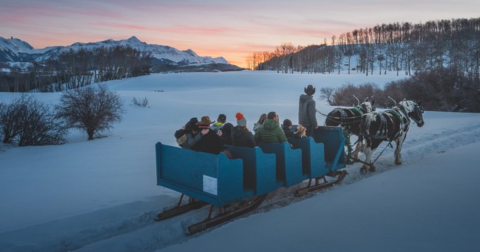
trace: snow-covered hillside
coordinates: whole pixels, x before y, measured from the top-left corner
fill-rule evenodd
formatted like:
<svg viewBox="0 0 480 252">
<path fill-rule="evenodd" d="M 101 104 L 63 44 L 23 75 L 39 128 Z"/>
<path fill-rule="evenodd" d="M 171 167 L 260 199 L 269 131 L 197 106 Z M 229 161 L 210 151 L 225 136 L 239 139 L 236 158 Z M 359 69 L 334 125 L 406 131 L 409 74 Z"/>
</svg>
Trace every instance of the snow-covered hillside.
<svg viewBox="0 0 480 252">
<path fill-rule="evenodd" d="M 235 123 L 235 113 L 243 112 L 250 130 L 262 112 L 277 111 L 281 120 L 288 118 L 297 123 L 298 99 L 305 86 L 312 84 L 318 90 L 323 87 L 336 87 L 349 83 L 353 84 L 376 83 L 381 87 L 387 82 L 404 78 L 393 74 L 369 76 L 352 74 L 278 74 L 274 72 L 242 72 L 208 73 L 158 74 L 104 83 L 112 90 L 117 91 L 125 103 L 126 112 L 121 123 L 117 124 L 108 137 L 89 141 L 83 132 L 70 131 L 66 145 L 21 148 L 0 144 L 0 252 L 47 251 L 114 251 L 118 252 L 147 251 L 350 251 L 449 251 L 476 252 L 480 247 L 480 202 L 477 198 L 480 191 L 478 162 L 480 158 L 476 153 L 480 147 L 480 114 L 436 112 L 428 111 L 424 113 L 425 124 L 421 129 L 412 124 L 402 151 L 404 165 L 393 166 L 393 149 L 387 148 L 377 162 L 377 172 L 364 176 L 359 173 L 360 163 L 347 166 L 348 175 L 343 183 L 330 189 L 299 198 L 292 196 L 291 189 L 284 188 L 276 192 L 253 213 L 213 229 L 191 236 L 185 236 L 185 227 L 206 218 L 207 208 L 160 222 L 152 221 L 157 213 L 176 204 L 179 193 L 156 185 L 154 144 L 158 142 L 175 146 L 174 132 L 191 118 L 207 115 L 214 120 L 220 112 L 227 115 L 227 121 Z M 42 101 L 54 104 L 59 101 L 60 93 L 34 93 L 35 97 Z M 324 113 L 334 109 L 319 99 L 316 93 L 317 109 Z M 148 99 L 150 107 L 144 108 L 133 105 L 132 98 Z M 9 102 L 20 94 L 0 93 L 0 101 Z M 316 118 L 322 123 L 325 118 L 318 113 Z"/>
<path fill-rule="evenodd" d="M 101 47 L 109 48 L 119 46 L 129 46 L 137 50 L 145 52 L 151 52 L 154 58 L 175 64 L 189 65 L 196 64 L 230 64 L 222 57 L 213 58 L 208 56 L 200 56 L 190 49 L 183 51 L 177 49 L 169 46 L 150 44 L 141 41 L 133 35 L 131 38 L 123 40 L 113 40 L 111 39 L 103 41 L 90 43 L 75 43 L 69 46 L 59 46 L 49 47 L 42 49 L 35 49 L 28 44 L 28 43 L 16 38 L 6 39 L 0 37 L 0 62 L 16 62 L 34 59 L 39 61 L 48 59 L 59 53 L 67 51 L 71 49 L 76 50 L 82 49 L 91 50 Z"/>
</svg>

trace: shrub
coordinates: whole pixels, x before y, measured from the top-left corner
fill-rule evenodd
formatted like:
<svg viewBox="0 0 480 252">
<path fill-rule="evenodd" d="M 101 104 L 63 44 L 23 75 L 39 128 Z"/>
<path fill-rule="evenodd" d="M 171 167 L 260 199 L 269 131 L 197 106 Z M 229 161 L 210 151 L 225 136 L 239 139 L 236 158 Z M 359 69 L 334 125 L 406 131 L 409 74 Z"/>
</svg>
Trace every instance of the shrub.
<svg viewBox="0 0 480 252">
<path fill-rule="evenodd" d="M 145 97 L 143 100 L 139 99 L 138 100 L 134 97 L 132 100 L 133 104 L 137 106 L 143 107 L 147 107 L 149 102 L 148 103 L 148 99 Z"/>
<path fill-rule="evenodd" d="M 21 128 L 22 124 L 20 120 L 21 116 L 21 112 L 23 111 L 28 98 L 27 96 L 22 96 L 19 98 L 14 100 L 9 104 L 2 105 L 0 112 L 0 125 L 2 133 L 3 140 L 1 141 L 4 143 L 11 143 L 19 135 Z"/>
<path fill-rule="evenodd" d="M 55 115 L 50 106 L 38 101 L 31 96 L 23 95 L 19 98 L 14 100 L 11 104 L 3 105 L 0 109 L 0 126 L 2 130 L 3 139 L 3 143 L 11 143 L 15 140 L 18 141 L 18 146 L 29 146 L 42 145 L 61 144 L 65 143 L 65 139 L 63 137 L 66 132 L 63 122 Z"/>
<path fill-rule="evenodd" d="M 334 91 L 330 88 L 321 88 L 321 97 L 327 100 L 331 106 L 356 106 L 358 102 L 356 97 L 361 101 L 368 97 L 373 97 L 377 100 L 381 95 L 382 91 L 376 85 L 369 83 L 358 85 L 357 87 L 352 84 L 348 84 L 338 88 Z"/>
<path fill-rule="evenodd" d="M 93 140 L 100 133 L 113 127 L 113 123 L 121 121 L 121 115 L 123 112 L 123 104 L 119 96 L 114 92 L 108 90 L 106 86 L 97 85 L 99 86 L 91 86 L 65 91 L 60 100 L 60 104 L 56 106 L 59 117 L 64 119 L 68 127 L 86 131 L 89 140 Z"/>
</svg>

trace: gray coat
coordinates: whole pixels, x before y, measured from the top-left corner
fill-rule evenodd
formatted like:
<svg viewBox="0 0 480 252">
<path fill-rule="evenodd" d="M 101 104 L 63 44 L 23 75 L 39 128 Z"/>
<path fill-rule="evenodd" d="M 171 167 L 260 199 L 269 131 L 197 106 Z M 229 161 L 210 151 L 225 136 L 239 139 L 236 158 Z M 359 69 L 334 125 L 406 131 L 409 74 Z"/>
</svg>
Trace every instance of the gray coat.
<svg viewBox="0 0 480 252">
<path fill-rule="evenodd" d="M 316 104 L 312 96 L 304 94 L 303 93 L 300 97 L 299 102 L 299 120 L 298 118 L 299 124 L 300 124 L 306 127 L 316 127 L 318 126 L 316 118 L 316 107 L 315 109 Z"/>
</svg>

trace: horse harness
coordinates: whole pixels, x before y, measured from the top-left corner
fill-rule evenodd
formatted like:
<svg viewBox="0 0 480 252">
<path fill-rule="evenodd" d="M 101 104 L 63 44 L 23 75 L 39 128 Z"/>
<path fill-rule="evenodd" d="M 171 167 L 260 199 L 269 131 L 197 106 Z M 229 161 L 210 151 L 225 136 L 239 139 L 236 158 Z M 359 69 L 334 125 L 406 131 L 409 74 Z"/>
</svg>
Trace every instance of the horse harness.
<svg viewBox="0 0 480 252">
<path fill-rule="evenodd" d="M 359 105 L 359 106 L 348 109 L 340 108 L 334 109 L 340 112 L 340 117 L 335 117 L 331 115 L 327 115 L 327 118 L 330 120 L 340 124 L 341 125 L 348 126 L 351 124 L 356 123 L 361 121 L 361 117 L 362 117 L 364 113 L 367 113 L 366 109 Z M 351 110 L 354 115 L 355 116 L 351 116 L 347 115 L 347 110 Z M 350 119 L 359 119 L 357 120 L 348 120 Z"/>
<path fill-rule="evenodd" d="M 371 138 L 376 139 L 389 139 L 390 141 L 397 138 L 401 134 L 408 131 L 410 121 L 407 114 L 405 110 L 402 105 L 402 108 L 396 107 L 393 109 L 378 113 L 377 114 L 380 120 L 380 124 L 375 135 L 371 136 Z M 392 137 L 389 137 L 388 126 L 389 121 L 393 126 L 394 122 L 394 117 L 400 122 L 399 129 Z"/>
</svg>

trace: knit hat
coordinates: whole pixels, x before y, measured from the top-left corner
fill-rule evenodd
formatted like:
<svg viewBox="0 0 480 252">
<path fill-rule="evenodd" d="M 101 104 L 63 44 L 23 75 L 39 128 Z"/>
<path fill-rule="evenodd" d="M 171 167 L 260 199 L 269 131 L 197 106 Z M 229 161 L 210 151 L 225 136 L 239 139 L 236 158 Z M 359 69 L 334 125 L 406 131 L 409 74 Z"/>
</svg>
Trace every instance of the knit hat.
<svg viewBox="0 0 480 252">
<path fill-rule="evenodd" d="M 316 90 L 312 85 L 308 85 L 305 89 L 304 87 L 304 92 L 308 95 L 312 95 L 314 94 Z"/>
<path fill-rule="evenodd" d="M 199 126 L 199 128 L 209 128 L 211 123 L 211 122 L 208 116 L 203 116 L 199 122 L 195 124 Z"/>
<path fill-rule="evenodd" d="M 246 126 L 247 122 L 242 113 L 238 112 L 236 115 L 237 121 L 237 125 L 240 126 Z"/>
</svg>

